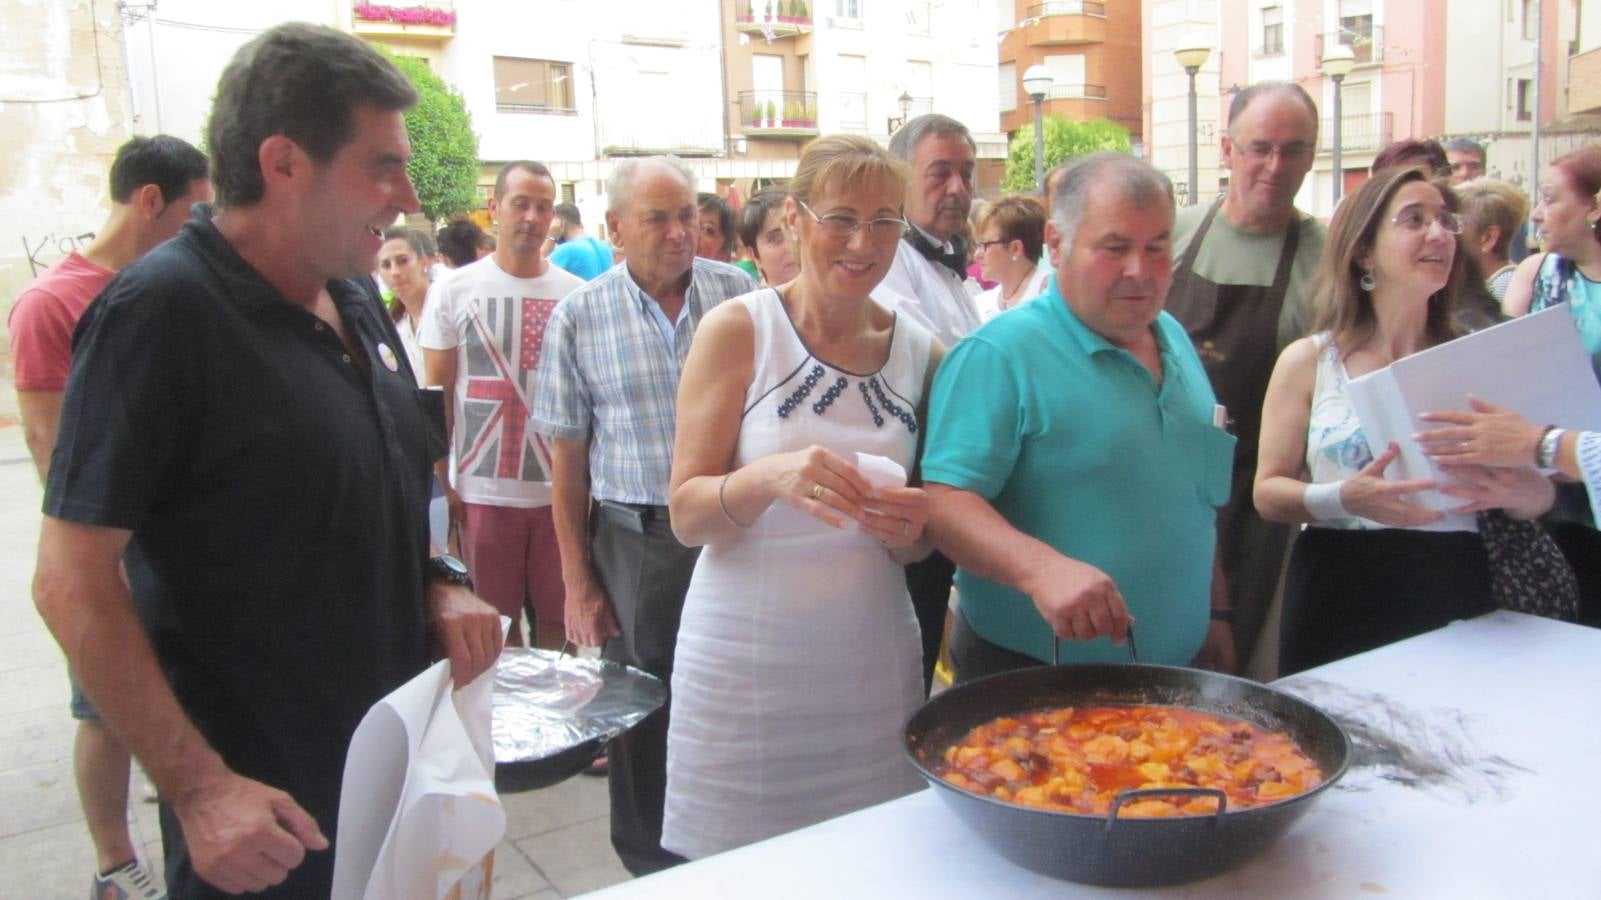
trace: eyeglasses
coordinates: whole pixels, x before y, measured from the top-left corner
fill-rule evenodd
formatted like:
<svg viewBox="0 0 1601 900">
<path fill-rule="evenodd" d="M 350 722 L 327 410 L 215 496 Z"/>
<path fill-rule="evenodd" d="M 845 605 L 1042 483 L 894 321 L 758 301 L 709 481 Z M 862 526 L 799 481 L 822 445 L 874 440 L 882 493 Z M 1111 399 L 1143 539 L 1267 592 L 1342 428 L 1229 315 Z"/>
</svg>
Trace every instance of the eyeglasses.
<svg viewBox="0 0 1601 900">
<path fill-rule="evenodd" d="M 1005 246 L 1011 242 L 1004 239 L 996 239 L 998 240 L 982 241 L 978 242 L 976 246 L 977 251 L 981 253 L 987 250 L 991 246 L 998 245 Z"/>
<path fill-rule="evenodd" d="M 1446 210 L 1441 210 L 1431 216 L 1420 209 L 1412 208 L 1404 210 L 1389 220 L 1394 225 L 1408 232 L 1420 232 L 1426 230 L 1430 223 L 1438 223 L 1447 234 L 1458 235 L 1463 232 L 1463 220 L 1461 216 Z"/>
<path fill-rule="evenodd" d="M 1277 146 L 1265 143 L 1253 143 L 1240 147 L 1241 151 L 1250 159 L 1257 162 L 1263 162 L 1276 155 L 1285 163 L 1301 163 L 1310 160 L 1314 154 L 1314 149 L 1311 145 L 1299 143 Z"/>
<path fill-rule="evenodd" d="M 900 240 L 909 226 L 902 218 L 886 217 L 867 219 L 840 213 L 831 213 L 819 216 L 803 202 L 797 200 L 798 205 L 820 226 L 825 236 L 836 240 L 848 240 L 865 226 L 872 241 L 884 243 Z"/>
</svg>

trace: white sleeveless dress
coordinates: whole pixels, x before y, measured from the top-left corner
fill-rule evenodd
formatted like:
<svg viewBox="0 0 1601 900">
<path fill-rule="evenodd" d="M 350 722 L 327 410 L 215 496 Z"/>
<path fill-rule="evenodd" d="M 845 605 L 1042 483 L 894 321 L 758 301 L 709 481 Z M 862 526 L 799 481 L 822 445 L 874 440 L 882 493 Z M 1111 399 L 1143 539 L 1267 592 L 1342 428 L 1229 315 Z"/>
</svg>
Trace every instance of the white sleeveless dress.
<svg viewBox="0 0 1601 900">
<path fill-rule="evenodd" d="M 910 793 L 921 783 L 901 752 L 901 727 L 922 699 L 920 638 L 901 568 L 877 540 L 852 528 L 840 531 L 778 500 L 731 543 L 704 548 L 685 600 L 671 685 L 673 712 L 669 733 L 663 847 L 694 860 Z M 853 463 L 858 450 L 889 457 L 911 470 L 918 434 L 914 412 L 921 398 L 932 335 L 905 316 L 896 315 L 888 361 L 878 373 L 849 373 L 812 356 L 792 326 L 777 293 L 769 289 L 741 296 L 755 326 L 755 373 L 746 401 L 734 465 L 817 444 Z"/>
</svg>

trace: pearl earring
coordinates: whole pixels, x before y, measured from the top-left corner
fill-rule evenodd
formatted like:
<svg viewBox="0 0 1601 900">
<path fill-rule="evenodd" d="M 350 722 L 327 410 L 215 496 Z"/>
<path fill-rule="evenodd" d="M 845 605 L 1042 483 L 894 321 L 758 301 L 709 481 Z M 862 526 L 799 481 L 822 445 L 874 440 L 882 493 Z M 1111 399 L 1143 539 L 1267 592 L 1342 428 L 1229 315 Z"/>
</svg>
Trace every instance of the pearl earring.
<svg viewBox="0 0 1601 900">
<path fill-rule="evenodd" d="M 1364 272 L 1359 281 L 1359 287 L 1366 292 L 1370 292 L 1374 290 L 1376 283 L 1372 271 L 1370 270 Z"/>
</svg>

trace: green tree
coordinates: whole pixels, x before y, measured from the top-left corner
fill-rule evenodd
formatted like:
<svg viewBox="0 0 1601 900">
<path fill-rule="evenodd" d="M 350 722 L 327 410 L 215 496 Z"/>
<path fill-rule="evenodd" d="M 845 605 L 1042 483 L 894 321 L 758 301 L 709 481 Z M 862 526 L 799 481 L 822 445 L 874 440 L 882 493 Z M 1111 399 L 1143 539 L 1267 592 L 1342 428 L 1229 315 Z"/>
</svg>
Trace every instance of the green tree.
<svg viewBox="0 0 1601 900">
<path fill-rule="evenodd" d="M 1102 151 L 1128 152 L 1131 148 L 1129 132 L 1123 127 L 1105 118 L 1084 122 L 1072 122 L 1056 115 L 1044 117 L 1044 168 L 1048 172 L 1053 166 L 1076 157 Z M 1034 127 L 1030 122 L 1018 130 L 1011 140 L 1002 187 L 1006 192 L 1019 193 L 1033 192 L 1036 188 L 1034 178 Z"/>
<path fill-rule="evenodd" d="M 421 57 L 396 55 L 385 50 L 386 54 L 410 80 L 418 93 L 418 103 L 404 115 L 412 153 L 408 172 L 420 199 L 423 215 L 434 221 L 465 214 L 477 207 L 476 185 L 480 168 L 478 141 L 462 96 L 443 81 Z"/>
</svg>

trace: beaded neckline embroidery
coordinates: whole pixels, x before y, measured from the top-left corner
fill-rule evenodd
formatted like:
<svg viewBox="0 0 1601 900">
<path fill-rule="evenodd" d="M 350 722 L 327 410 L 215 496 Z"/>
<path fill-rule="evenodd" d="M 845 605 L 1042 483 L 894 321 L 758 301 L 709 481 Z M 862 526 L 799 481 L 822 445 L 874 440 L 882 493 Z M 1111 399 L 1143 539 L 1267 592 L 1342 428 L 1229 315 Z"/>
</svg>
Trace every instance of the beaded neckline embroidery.
<svg viewBox="0 0 1601 900">
<path fill-rule="evenodd" d="M 912 413 L 893 401 L 876 374 L 858 380 L 857 385 L 863 402 L 877 427 L 883 427 L 886 422 L 885 414 L 900 421 L 912 434 L 919 429 Z M 786 418 L 809 397 L 827 373 L 822 365 L 814 365 L 789 396 L 776 407 L 779 418 Z M 849 381 L 844 375 L 839 375 L 811 405 L 812 411 L 820 417 L 848 390 Z"/>
</svg>

